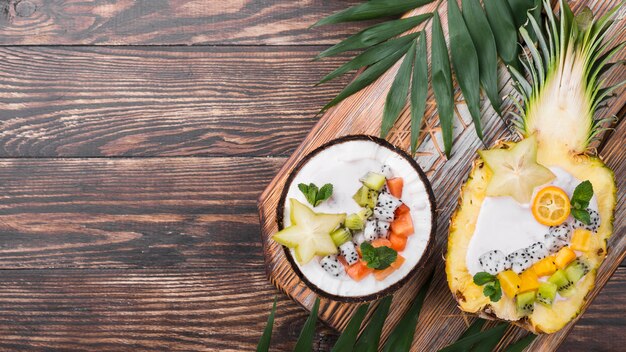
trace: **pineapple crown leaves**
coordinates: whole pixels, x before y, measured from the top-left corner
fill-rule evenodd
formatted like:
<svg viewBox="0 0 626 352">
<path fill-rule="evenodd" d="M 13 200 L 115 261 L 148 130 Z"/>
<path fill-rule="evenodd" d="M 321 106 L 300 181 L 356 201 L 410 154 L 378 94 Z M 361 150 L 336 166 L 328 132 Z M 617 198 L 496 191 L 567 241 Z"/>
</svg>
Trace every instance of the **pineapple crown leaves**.
<svg viewBox="0 0 626 352">
<path fill-rule="evenodd" d="M 351 71 L 364 68 L 361 74 L 347 86 L 332 100 L 322 108 L 323 112 L 371 84 L 398 62 L 402 61 L 387 95 L 382 121 L 381 136 L 386 137 L 409 101 L 411 120 L 411 150 L 415 153 L 417 146 L 430 85 L 435 98 L 446 156 L 450 156 L 453 142 L 452 133 L 455 100 L 453 82 L 458 82 L 474 124 L 477 136 L 482 140 L 480 87 L 499 116 L 501 99 L 498 94 L 498 57 L 508 64 L 517 66 L 517 30 L 515 24 L 519 19 L 515 17 L 511 7 L 520 8 L 537 13 L 536 0 L 529 2 L 490 0 L 482 7 L 480 0 L 462 0 L 462 10 L 456 1 L 447 1 L 449 46 L 446 42 L 442 26 L 437 13 L 444 0 L 438 0 L 432 11 L 400 19 L 394 19 L 371 26 L 320 53 L 317 58 L 332 56 L 342 52 L 363 51 L 322 79 L 318 84 L 327 82 Z M 435 0 L 369 0 L 329 16 L 317 22 L 314 26 L 336 23 L 377 19 L 398 15 L 433 2 Z M 426 33 L 422 29 L 432 20 L 431 45 L 426 45 Z M 429 71 L 427 59 L 430 55 L 432 67 Z"/>
<path fill-rule="evenodd" d="M 592 115 L 612 97 L 612 92 L 626 82 L 626 79 L 611 86 L 605 86 L 605 74 L 615 67 L 624 64 L 624 60 L 609 62 L 626 46 L 626 42 L 615 44 L 615 38 L 607 35 L 613 23 L 616 12 L 626 1 L 622 2 L 602 17 L 595 19 L 589 9 L 585 8 L 575 17 L 566 0 L 559 0 L 561 11 L 560 19 L 555 16 L 548 1 L 543 0 L 546 18 L 543 28 L 537 19 L 529 13 L 528 20 L 529 27 L 535 35 L 536 41 L 532 39 L 528 30 L 524 27 L 520 27 L 520 35 L 527 49 L 523 51 L 521 63 L 525 73 L 531 80 L 526 79 L 525 75 L 513 66 L 507 66 L 514 80 L 514 86 L 522 101 L 512 99 L 520 113 L 511 113 L 512 123 L 522 135 L 530 134 L 526 121 L 527 109 L 541 94 L 547 80 L 552 79 L 566 80 L 568 71 L 575 65 L 582 64 L 583 86 L 586 97 L 591 104 L 590 111 Z M 586 142 L 587 146 L 595 140 L 615 120 L 614 116 L 606 118 L 592 118 Z"/>
</svg>

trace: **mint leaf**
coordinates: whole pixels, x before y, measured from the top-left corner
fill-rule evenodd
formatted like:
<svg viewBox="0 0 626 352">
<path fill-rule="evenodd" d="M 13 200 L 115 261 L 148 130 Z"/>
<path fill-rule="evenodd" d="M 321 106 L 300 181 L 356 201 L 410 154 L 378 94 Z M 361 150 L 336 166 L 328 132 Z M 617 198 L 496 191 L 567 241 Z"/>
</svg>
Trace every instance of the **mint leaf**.
<svg viewBox="0 0 626 352">
<path fill-rule="evenodd" d="M 588 226 L 591 222 L 590 216 L 589 212 L 585 209 L 571 209 L 571 214 L 573 217 Z"/>
<path fill-rule="evenodd" d="M 363 242 L 361 245 L 362 259 L 366 262 L 368 267 L 379 270 L 389 267 L 392 263 L 396 261 L 397 257 L 397 252 L 391 248 L 385 246 L 377 247 L 373 247 L 369 242 Z"/>
<path fill-rule="evenodd" d="M 590 215 L 587 209 L 590 201 L 593 196 L 593 185 L 587 180 L 580 183 L 575 189 L 572 196 L 571 201 L 572 208 L 571 209 L 571 215 L 576 219 L 587 225 L 591 223 Z"/>
<path fill-rule="evenodd" d="M 481 286 L 494 281 L 496 280 L 496 277 L 486 272 L 479 272 L 474 275 L 473 280 L 476 285 Z"/>
<path fill-rule="evenodd" d="M 501 286 L 499 280 L 496 279 L 496 280 L 493 285 L 494 289 L 494 293 L 492 293 L 489 297 L 492 302 L 497 302 L 501 299 L 502 293 Z"/>
<path fill-rule="evenodd" d="M 322 202 L 326 200 L 332 196 L 333 190 L 333 185 L 329 183 L 324 185 L 320 188 L 316 198 L 316 202 L 315 206 L 319 205 Z"/>
<path fill-rule="evenodd" d="M 298 189 L 302 192 L 306 199 L 308 203 L 315 207 L 332 196 L 333 190 L 333 184 L 325 184 L 320 190 L 315 184 L 311 183 L 309 185 L 302 183 L 298 184 Z"/>
<path fill-rule="evenodd" d="M 492 284 L 488 284 L 484 286 L 483 290 L 483 294 L 488 297 L 494 294 L 495 294 L 496 290 L 494 286 Z"/>
<path fill-rule="evenodd" d="M 385 246 L 384 246 L 376 248 L 380 259 L 380 265 L 375 269 L 384 269 L 388 267 L 394 262 L 396 261 L 397 257 L 397 252 L 393 249 L 389 247 Z"/>
<path fill-rule="evenodd" d="M 586 180 L 586 181 L 580 183 L 575 189 L 573 193 L 571 202 L 574 206 L 576 202 L 584 207 L 587 207 L 590 201 L 594 194 L 593 187 L 590 181 Z"/>
<path fill-rule="evenodd" d="M 298 184 L 298 189 L 306 196 L 308 193 L 309 186 L 303 183 L 299 183 L 301 184 Z"/>
</svg>

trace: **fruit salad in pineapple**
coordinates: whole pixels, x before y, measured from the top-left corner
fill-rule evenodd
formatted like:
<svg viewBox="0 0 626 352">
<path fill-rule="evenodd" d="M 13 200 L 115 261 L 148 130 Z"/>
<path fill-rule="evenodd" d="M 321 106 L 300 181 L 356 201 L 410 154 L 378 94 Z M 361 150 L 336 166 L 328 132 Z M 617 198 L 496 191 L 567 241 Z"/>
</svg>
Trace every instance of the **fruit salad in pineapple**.
<svg viewBox="0 0 626 352">
<path fill-rule="evenodd" d="M 449 286 L 461 309 L 488 318 L 510 321 L 536 333 L 554 333 L 579 314 L 588 292 L 593 288 L 597 269 L 607 254 L 606 243 L 613 230 L 612 222 L 616 200 L 616 188 L 613 173 L 589 148 L 606 121 L 594 117 L 599 105 L 607 100 L 613 87 L 603 87 L 603 73 L 607 72 L 609 59 L 622 48 L 613 49 L 607 35 L 617 8 L 595 21 L 588 8 L 574 17 L 566 1 L 560 0 L 560 19 L 551 10 L 549 3 L 544 3 L 547 20 L 543 27 L 530 16 L 529 24 L 538 36 L 535 44 L 523 27 L 520 32 L 528 48 L 522 63 L 530 80 L 522 73 L 509 68 L 522 101 L 514 121 L 521 141 L 499 141 L 492 149 L 481 151 L 461 191 L 458 207 L 451 218 L 446 259 L 446 272 Z"/>
</svg>

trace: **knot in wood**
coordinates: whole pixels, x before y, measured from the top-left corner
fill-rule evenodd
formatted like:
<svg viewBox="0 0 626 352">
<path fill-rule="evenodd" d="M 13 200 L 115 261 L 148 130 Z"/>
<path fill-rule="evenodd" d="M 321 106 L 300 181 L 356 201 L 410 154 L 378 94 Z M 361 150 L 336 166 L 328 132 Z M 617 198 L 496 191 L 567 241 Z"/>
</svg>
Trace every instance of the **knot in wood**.
<svg viewBox="0 0 626 352">
<path fill-rule="evenodd" d="M 17 16 L 22 17 L 28 17 L 34 14 L 36 10 L 36 5 L 30 1 L 28 0 L 22 0 L 15 3 L 15 12 Z"/>
</svg>

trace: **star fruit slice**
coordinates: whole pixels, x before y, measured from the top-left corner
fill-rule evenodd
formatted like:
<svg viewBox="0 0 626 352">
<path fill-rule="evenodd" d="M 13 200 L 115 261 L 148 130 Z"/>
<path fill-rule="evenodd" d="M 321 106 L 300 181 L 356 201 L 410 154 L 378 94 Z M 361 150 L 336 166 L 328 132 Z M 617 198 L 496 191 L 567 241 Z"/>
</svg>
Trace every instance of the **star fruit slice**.
<svg viewBox="0 0 626 352">
<path fill-rule="evenodd" d="M 556 176 L 547 168 L 537 163 L 537 144 L 534 135 L 519 142 L 515 145 L 508 149 L 497 149 L 478 151 L 479 154 L 493 173 L 490 181 L 487 187 L 487 196 L 509 196 L 515 199 L 519 203 L 530 203 L 534 188 L 538 186 L 543 185 L 553 180 Z"/>
<path fill-rule="evenodd" d="M 289 248 L 295 249 L 295 254 L 297 261 L 301 264 L 307 264 L 315 255 L 324 256 L 331 254 L 336 254 L 338 250 L 329 234 L 345 221 L 346 214 L 336 214 L 316 213 L 308 207 L 295 199 L 291 198 L 290 203 L 291 212 L 289 213 L 292 225 L 276 233 L 272 237 L 275 241 Z"/>
</svg>

